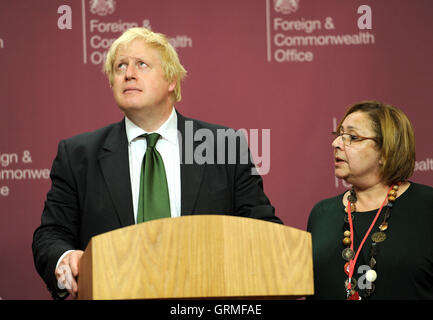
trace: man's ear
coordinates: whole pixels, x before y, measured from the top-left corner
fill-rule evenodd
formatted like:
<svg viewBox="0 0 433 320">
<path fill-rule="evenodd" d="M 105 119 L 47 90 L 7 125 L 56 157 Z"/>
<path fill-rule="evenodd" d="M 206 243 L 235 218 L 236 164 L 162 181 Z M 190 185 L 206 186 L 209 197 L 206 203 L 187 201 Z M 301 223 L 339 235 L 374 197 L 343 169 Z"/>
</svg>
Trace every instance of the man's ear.
<svg viewBox="0 0 433 320">
<path fill-rule="evenodd" d="M 174 78 L 171 83 L 169 83 L 168 91 L 171 93 L 172 92 L 173 92 L 176 86 L 176 78 Z"/>
</svg>

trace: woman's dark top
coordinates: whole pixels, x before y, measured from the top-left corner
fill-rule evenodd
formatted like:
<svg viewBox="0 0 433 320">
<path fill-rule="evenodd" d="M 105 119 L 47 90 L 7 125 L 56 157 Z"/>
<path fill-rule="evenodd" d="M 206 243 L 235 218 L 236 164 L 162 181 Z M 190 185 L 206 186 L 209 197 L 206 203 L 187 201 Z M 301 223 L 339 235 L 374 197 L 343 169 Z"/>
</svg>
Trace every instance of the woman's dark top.
<svg viewBox="0 0 433 320">
<path fill-rule="evenodd" d="M 422 184 L 411 183 L 409 187 L 395 202 L 393 207 L 390 211 L 389 226 L 385 232 L 387 237 L 383 242 L 378 243 L 377 262 L 374 269 L 377 273 L 377 279 L 374 283 L 375 289 L 372 295 L 366 299 L 433 299 L 433 188 Z M 310 214 L 307 230 L 312 233 L 315 295 L 310 299 L 346 299 L 346 291 L 344 283 L 348 276 L 344 273 L 344 265 L 346 261 L 341 257 L 342 250 L 347 247 L 342 244 L 345 212 L 342 200 L 344 194 L 335 197 L 323 200 L 316 204 Z M 383 219 L 383 209 L 363 247 L 355 267 L 353 277 L 365 284 L 365 272 L 370 260 L 368 256 L 371 248 L 371 235 L 376 232 Z M 356 252 L 366 232 L 377 213 L 377 209 L 369 212 L 355 212 L 353 221 L 354 233 L 354 251 Z"/>
</svg>

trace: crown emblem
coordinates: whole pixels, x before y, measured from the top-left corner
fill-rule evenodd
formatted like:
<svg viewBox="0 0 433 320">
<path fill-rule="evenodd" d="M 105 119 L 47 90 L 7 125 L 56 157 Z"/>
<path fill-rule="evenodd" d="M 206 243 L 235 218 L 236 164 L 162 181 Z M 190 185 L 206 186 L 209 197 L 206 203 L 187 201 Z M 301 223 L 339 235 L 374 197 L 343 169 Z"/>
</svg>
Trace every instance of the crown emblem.
<svg viewBox="0 0 433 320">
<path fill-rule="evenodd" d="M 113 13 L 115 9 L 116 1 L 114 0 L 90 0 L 89 4 L 90 6 L 90 11 L 92 14 L 96 14 L 100 16 L 104 16 L 108 14 L 112 14 Z"/>
<path fill-rule="evenodd" d="M 274 5 L 274 10 L 279 13 L 286 14 L 288 14 L 296 12 L 299 8 L 299 0 L 275 0 L 273 1 Z"/>
</svg>

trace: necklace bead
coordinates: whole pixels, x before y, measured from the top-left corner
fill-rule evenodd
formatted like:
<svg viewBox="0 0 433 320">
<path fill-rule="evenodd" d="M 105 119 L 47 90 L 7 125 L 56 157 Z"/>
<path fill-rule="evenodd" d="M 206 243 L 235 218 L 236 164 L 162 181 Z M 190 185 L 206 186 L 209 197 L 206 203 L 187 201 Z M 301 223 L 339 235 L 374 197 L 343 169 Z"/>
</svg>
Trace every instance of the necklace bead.
<svg viewBox="0 0 433 320">
<path fill-rule="evenodd" d="M 371 269 L 366 272 L 366 280 L 370 282 L 374 282 L 377 278 L 377 274 L 375 270 Z"/>
<path fill-rule="evenodd" d="M 345 248 L 342 252 L 342 256 L 345 261 L 349 261 L 355 257 L 355 252 L 350 248 Z"/>
<path fill-rule="evenodd" d="M 376 261 L 374 257 L 371 257 L 370 262 L 369 261 L 370 268 L 372 268 L 373 269 L 376 264 Z"/>
<path fill-rule="evenodd" d="M 385 231 L 388 229 L 388 223 L 386 222 L 382 222 L 380 226 L 379 224 L 379 227 L 378 227 L 380 231 L 384 232 Z"/>
<path fill-rule="evenodd" d="M 345 237 L 342 242 L 343 242 L 343 245 L 348 246 L 351 244 L 351 239 L 349 237 Z"/>
<path fill-rule="evenodd" d="M 352 213 L 356 211 L 356 205 L 353 203 L 352 202 L 350 208 Z M 345 208 L 345 212 L 347 213 L 348 212 L 347 205 Z"/>
</svg>

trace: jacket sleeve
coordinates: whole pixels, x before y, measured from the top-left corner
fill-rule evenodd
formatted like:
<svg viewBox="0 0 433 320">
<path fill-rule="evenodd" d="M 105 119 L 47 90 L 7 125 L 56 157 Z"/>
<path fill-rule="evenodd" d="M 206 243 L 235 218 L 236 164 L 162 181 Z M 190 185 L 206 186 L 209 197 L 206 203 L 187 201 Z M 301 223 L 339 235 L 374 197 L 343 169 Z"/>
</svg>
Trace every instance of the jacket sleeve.
<svg viewBox="0 0 433 320">
<path fill-rule="evenodd" d="M 52 295 L 54 299 L 64 297 L 66 291 L 58 289 L 56 278 L 54 273 L 57 262 L 60 257 L 65 251 L 79 249 L 79 208 L 76 185 L 69 161 L 66 142 L 61 140 L 58 147 L 58 153 L 53 163 L 50 175 L 52 183 L 51 188 L 47 195 L 41 219 L 41 225 L 34 231 L 32 248 L 35 266 L 39 274 L 43 279 Z"/>
<path fill-rule="evenodd" d="M 275 208 L 271 205 L 270 201 L 264 192 L 263 181 L 252 159 L 251 153 L 246 140 L 242 133 L 242 135 L 237 135 L 237 152 L 238 158 L 234 170 L 234 210 L 236 215 L 249 217 L 282 224 L 284 223 L 275 215 Z M 230 155 L 230 150 L 227 151 Z"/>
</svg>

